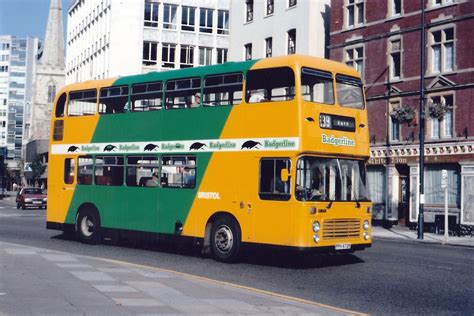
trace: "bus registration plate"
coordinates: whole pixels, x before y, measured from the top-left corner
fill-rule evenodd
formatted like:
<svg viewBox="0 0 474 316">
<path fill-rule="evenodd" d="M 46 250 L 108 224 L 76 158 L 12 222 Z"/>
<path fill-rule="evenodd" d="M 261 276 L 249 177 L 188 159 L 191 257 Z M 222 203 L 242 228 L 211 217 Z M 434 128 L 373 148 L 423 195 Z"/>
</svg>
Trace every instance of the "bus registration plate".
<svg viewBox="0 0 474 316">
<path fill-rule="evenodd" d="M 349 243 L 337 243 L 335 246 L 335 250 L 346 250 L 351 249 L 351 244 Z"/>
</svg>

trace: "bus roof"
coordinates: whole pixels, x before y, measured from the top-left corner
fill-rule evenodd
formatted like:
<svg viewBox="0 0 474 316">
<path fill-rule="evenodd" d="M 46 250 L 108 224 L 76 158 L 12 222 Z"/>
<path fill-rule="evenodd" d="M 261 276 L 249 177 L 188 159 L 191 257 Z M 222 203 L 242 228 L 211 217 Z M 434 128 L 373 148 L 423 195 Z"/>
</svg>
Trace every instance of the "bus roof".
<svg viewBox="0 0 474 316">
<path fill-rule="evenodd" d="M 156 72 L 156 71 L 147 73 L 99 80 L 91 80 L 70 84 L 61 90 L 68 90 L 89 89 L 110 86 L 127 85 L 136 83 L 158 81 L 165 81 L 171 79 L 176 79 L 226 73 L 239 72 L 245 72 L 251 69 L 257 69 L 288 66 L 301 67 L 305 66 L 347 75 L 355 77 L 361 77 L 355 69 L 344 64 L 323 58 L 296 54 L 291 55 L 237 62 L 227 62 L 223 64 L 196 67 L 181 69 L 175 69 L 166 71 Z"/>
</svg>

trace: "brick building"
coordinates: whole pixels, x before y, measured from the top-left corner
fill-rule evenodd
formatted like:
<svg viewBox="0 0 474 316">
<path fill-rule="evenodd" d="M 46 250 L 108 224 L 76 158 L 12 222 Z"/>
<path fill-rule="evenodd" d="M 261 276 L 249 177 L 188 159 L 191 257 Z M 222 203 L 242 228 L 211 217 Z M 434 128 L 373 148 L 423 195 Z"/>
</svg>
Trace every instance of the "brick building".
<svg viewBox="0 0 474 316">
<path fill-rule="evenodd" d="M 371 144 L 371 158 L 367 169 L 370 195 L 374 203 L 373 219 L 401 225 L 415 225 L 418 217 L 419 181 L 419 137 L 420 117 L 418 110 L 420 99 L 421 1 L 396 0 L 365 1 L 361 0 L 331 0 L 330 58 L 354 66 L 362 75 L 365 82 Z M 425 223 L 434 223 L 442 219 L 444 208 L 444 195 L 441 186 L 441 175 L 444 168 L 448 173 L 448 198 L 450 223 L 473 225 L 474 221 L 474 82 L 474 44 L 472 32 L 474 28 L 474 1 L 454 0 L 425 0 L 425 137 L 425 181 L 424 197 Z"/>
</svg>

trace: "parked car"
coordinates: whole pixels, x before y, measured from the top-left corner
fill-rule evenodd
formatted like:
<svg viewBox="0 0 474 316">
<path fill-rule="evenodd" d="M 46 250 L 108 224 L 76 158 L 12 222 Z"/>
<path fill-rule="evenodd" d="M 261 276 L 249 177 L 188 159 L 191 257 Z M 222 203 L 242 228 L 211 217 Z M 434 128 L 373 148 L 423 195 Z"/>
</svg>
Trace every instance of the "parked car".
<svg viewBox="0 0 474 316">
<path fill-rule="evenodd" d="M 27 187 L 21 189 L 18 193 L 16 198 L 17 208 L 18 209 L 21 207 L 24 211 L 27 207 L 31 207 L 46 208 L 47 204 L 47 197 L 43 190 L 39 188 L 31 188 Z"/>
</svg>

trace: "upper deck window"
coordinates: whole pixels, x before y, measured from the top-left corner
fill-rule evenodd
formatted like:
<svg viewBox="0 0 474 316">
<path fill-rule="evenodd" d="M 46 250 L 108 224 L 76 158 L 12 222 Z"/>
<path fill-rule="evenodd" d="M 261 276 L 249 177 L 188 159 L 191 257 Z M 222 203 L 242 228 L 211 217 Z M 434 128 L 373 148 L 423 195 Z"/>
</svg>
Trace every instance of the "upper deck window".
<svg viewBox="0 0 474 316">
<path fill-rule="evenodd" d="M 333 77 L 331 73 L 313 69 L 307 68 L 303 68 L 301 76 L 302 94 L 303 100 L 318 103 L 330 104 L 334 104 L 334 96 L 333 81 Z"/>
<path fill-rule="evenodd" d="M 104 88 L 100 90 L 99 108 L 99 114 L 107 114 L 124 113 L 126 105 L 128 101 L 128 90 L 129 90 L 127 86 L 122 86 L 120 87 L 112 87 Z"/>
<path fill-rule="evenodd" d="M 94 88 L 94 90 L 74 91 L 69 93 L 68 112 L 68 116 L 94 115 L 96 113 L 97 97 L 97 92 Z"/>
<path fill-rule="evenodd" d="M 243 75 L 239 73 L 230 74 L 210 76 L 206 77 L 204 82 L 203 101 L 203 106 L 216 106 L 231 105 L 240 104 L 242 100 L 243 80 Z"/>
<path fill-rule="evenodd" d="M 359 109 L 363 109 L 364 107 L 363 88 L 361 80 L 359 78 L 351 77 L 343 75 L 336 75 L 336 79 L 337 99 L 340 106 Z"/>
<path fill-rule="evenodd" d="M 171 80 L 166 83 L 166 109 L 172 109 L 194 107 L 198 107 L 200 104 L 200 78 L 186 78 L 188 79 Z"/>
<path fill-rule="evenodd" d="M 58 117 L 63 117 L 64 115 L 66 100 L 66 93 L 63 93 L 58 100 L 56 104 L 55 116 Z"/>
<path fill-rule="evenodd" d="M 162 108 L 163 84 L 160 82 L 150 82 L 152 83 L 141 84 L 137 84 L 132 86 L 131 104 L 131 111 L 145 111 L 158 110 Z"/>
<path fill-rule="evenodd" d="M 246 83 L 246 101 L 249 103 L 253 103 L 275 101 L 286 101 L 294 99 L 294 92 L 295 82 L 294 73 L 292 69 L 288 67 L 280 67 L 278 68 L 273 68 L 253 70 L 248 72 Z"/>
</svg>

